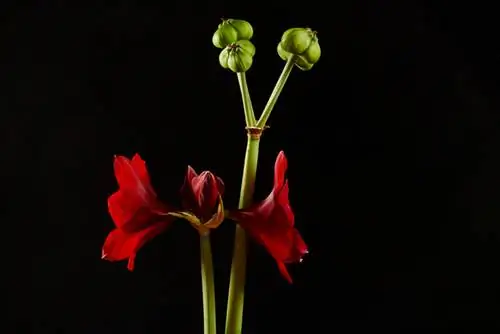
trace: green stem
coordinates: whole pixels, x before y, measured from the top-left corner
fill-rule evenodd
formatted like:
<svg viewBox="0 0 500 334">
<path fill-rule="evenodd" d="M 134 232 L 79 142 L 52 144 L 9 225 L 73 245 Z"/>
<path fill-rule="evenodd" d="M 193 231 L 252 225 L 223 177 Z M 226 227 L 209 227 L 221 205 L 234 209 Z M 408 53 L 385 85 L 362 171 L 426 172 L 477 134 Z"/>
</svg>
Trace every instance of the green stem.
<svg viewBox="0 0 500 334">
<path fill-rule="evenodd" d="M 271 95 L 265 107 L 261 116 L 257 122 L 256 127 L 259 128 L 264 128 L 276 103 L 279 96 L 282 91 L 289 76 L 295 64 L 295 56 L 291 56 L 287 61 Z"/>
<path fill-rule="evenodd" d="M 246 81 L 245 73 L 238 73 L 238 79 L 242 96 L 248 133 L 247 145 L 243 169 L 243 174 L 240 195 L 239 208 L 242 209 L 247 207 L 251 204 L 254 191 L 258 160 L 260 137 L 272 110 L 296 62 L 293 56 L 287 62 L 280 76 L 265 108 L 258 122 L 256 123 Z M 230 278 L 226 319 L 226 323 L 225 334 L 241 334 L 243 315 L 246 272 L 246 236 L 244 231 L 238 224 L 236 227 L 234 248 Z"/>
<path fill-rule="evenodd" d="M 246 237 L 243 229 L 237 225 L 236 227 L 234 249 L 231 271 L 229 288 L 227 310 L 226 327 L 225 334 L 241 334 L 244 302 L 244 292 L 246 273 Z M 260 135 L 255 135 L 249 134 L 247 144 L 240 195 L 239 208 L 243 208 L 247 207 L 251 204 L 254 191 L 259 151 Z"/>
<path fill-rule="evenodd" d="M 205 235 L 200 235 L 201 268 L 202 287 L 203 299 L 204 327 L 204 334 L 216 334 L 216 312 L 215 295 L 214 280 L 212 256 L 210 238 L 210 234 Z"/>
<path fill-rule="evenodd" d="M 251 100 L 247 83 L 246 76 L 245 72 L 238 72 L 237 75 L 238 80 L 244 107 L 245 113 L 245 119 L 247 127 L 252 127 L 255 125 L 256 121 Z"/>
</svg>

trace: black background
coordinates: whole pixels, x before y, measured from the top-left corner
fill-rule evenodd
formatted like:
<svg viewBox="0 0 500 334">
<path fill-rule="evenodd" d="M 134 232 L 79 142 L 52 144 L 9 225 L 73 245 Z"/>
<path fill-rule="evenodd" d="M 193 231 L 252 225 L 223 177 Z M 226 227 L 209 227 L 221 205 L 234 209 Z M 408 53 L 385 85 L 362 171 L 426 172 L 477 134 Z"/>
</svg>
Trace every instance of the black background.
<svg viewBox="0 0 500 334">
<path fill-rule="evenodd" d="M 263 198 L 271 188 L 273 165 L 277 153 L 283 148 L 289 159 L 290 196 L 299 229 L 312 252 L 301 265 L 291 267 L 295 283 L 291 287 L 279 275 L 274 261 L 256 244 L 250 248 L 244 327 L 246 333 L 311 332 L 353 333 L 367 330 L 404 333 L 428 329 L 465 328 L 477 334 L 500 328 L 498 313 L 500 197 L 499 127 L 495 12 L 490 8 L 442 2 L 438 5 L 391 2 L 271 2 L 238 4 L 179 2 L 149 4 L 127 0 L 116 6 L 51 3 L 4 9 L 0 76 L 6 84 L 0 93 L 2 166 L 4 202 L 2 272 L 8 292 L 5 305 L 9 318 L 8 333 L 201 333 L 202 327 L 197 235 L 189 226 L 178 224 L 143 248 L 138 256 L 136 272 L 128 273 L 125 262 L 111 263 L 100 260 L 102 241 L 113 227 L 105 200 L 117 188 L 112 169 L 112 155 L 140 153 L 148 164 L 157 191 L 164 200 L 175 203 L 187 163 L 199 170 L 209 169 L 226 180 L 226 206 L 236 206 L 245 145 L 244 120 L 236 76 L 218 66 L 218 50 L 211 45 L 211 37 L 221 17 L 245 18 L 254 25 L 257 51 L 254 64 L 247 74 L 255 110 L 262 110 L 284 64 L 276 54 L 276 45 L 283 31 L 294 26 L 309 26 L 318 31 L 324 55 L 311 72 L 294 70 L 278 102 L 262 140 L 256 198 Z M 226 223 L 213 235 L 219 326 L 223 326 L 234 227 Z"/>
</svg>

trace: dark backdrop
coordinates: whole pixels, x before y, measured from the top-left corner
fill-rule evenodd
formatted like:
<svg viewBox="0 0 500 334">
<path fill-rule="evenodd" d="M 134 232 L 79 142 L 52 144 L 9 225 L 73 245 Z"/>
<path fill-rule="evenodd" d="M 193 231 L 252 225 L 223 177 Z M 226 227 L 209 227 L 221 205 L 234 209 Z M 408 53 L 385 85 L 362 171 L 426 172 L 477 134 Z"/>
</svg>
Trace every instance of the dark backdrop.
<svg viewBox="0 0 500 334">
<path fill-rule="evenodd" d="M 299 228 L 312 251 L 302 264 L 291 268 L 296 283 L 290 287 L 280 276 L 273 261 L 260 247 L 252 244 L 250 250 L 245 316 L 245 333 L 325 332 L 345 333 L 386 331 L 406 333 L 427 329 L 465 328 L 477 334 L 498 328 L 500 181 L 497 53 L 493 10 L 476 6 L 401 4 L 397 1 L 301 3 L 196 4 L 189 1 L 149 5 L 129 0 L 118 6 L 43 4 L 4 8 L 2 43 L 1 143 L 4 204 L 2 272 L 8 292 L 4 305 L 9 317 L 8 333 L 200 333 L 202 329 L 197 236 L 188 225 L 178 224 L 140 250 L 136 272 L 128 273 L 125 264 L 100 261 L 102 242 L 113 226 L 107 212 L 106 199 L 117 188 L 112 169 L 112 155 L 142 153 L 161 198 L 176 201 L 187 163 L 199 170 L 209 169 L 224 178 L 227 186 L 226 205 L 236 206 L 245 144 L 244 122 L 236 76 L 218 66 L 218 50 L 211 45 L 211 36 L 221 17 L 244 18 L 255 27 L 256 59 L 247 77 L 256 111 L 262 110 L 284 64 L 276 54 L 276 45 L 283 31 L 292 26 L 311 26 L 318 31 L 324 56 L 310 73 L 294 70 L 271 117 L 270 128 L 262 139 L 256 197 L 263 198 L 271 187 L 273 164 L 278 151 L 284 149 L 289 159 L 290 196 Z M 220 324 L 223 328 L 233 229 L 228 222 L 213 237 Z"/>
</svg>

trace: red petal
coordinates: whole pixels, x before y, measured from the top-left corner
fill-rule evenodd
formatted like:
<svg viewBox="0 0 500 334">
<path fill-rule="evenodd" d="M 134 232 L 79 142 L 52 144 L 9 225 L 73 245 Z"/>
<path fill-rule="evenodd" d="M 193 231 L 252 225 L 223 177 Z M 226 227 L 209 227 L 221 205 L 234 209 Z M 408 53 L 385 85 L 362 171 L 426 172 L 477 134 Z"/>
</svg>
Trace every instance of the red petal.
<svg viewBox="0 0 500 334">
<path fill-rule="evenodd" d="M 134 268 L 134 262 L 136 254 L 144 244 L 165 230 L 170 225 L 170 221 L 166 221 L 164 222 L 160 222 L 135 233 L 127 233 L 120 229 L 116 229 L 110 232 L 104 244 L 102 251 L 102 258 L 111 261 L 119 261 L 129 258 L 128 269 L 132 271 Z"/>
<path fill-rule="evenodd" d="M 135 155 L 132 161 L 122 156 L 116 156 L 114 162 L 114 170 L 116 178 L 120 188 L 127 191 L 133 191 L 146 202 L 156 195 L 149 183 L 149 175 L 146 168 L 145 163 L 140 157 L 139 155 Z"/>
<path fill-rule="evenodd" d="M 148 171 L 146 165 L 145 161 L 141 158 L 139 154 L 135 154 L 132 159 L 131 164 L 132 167 L 138 177 L 143 184 L 150 184 L 150 179 Z"/>
<path fill-rule="evenodd" d="M 191 184 L 194 196 L 195 196 L 200 213 L 204 218 L 211 217 L 218 200 L 220 193 L 219 194 L 218 183 L 215 177 L 212 173 L 208 171 L 204 171 L 198 176 L 192 179 Z"/>
<path fill-rule="evenodd" d="M 288 164 L 287 159 L 283 151 L 280 151 L 278 155 L 275 163 L 274 174 L 274 185 L 273 190 L 277 190 L 281 188 L 283 185 L 285 181 L 285 175 L 287 170 Z"/>
<path fill-rule="evenodd" d="M 285 263 L 292 262 L 299 262 L 304 254 L 307 253 L 307 246 L 298 232 L 294 227 L 294 214 L 289 202 L 289 190 L 288 183 L 285 176 L 287 168 L 287 158 L 282 150 L 278 155 L 275 165 L 274 186 L 272 191 L 265 200 L 244 210 L 240 210 L 231 213 L 231 217 L 239 222 L 239 223 L 254 239 L 265 247 L 278 264 L 279 269 L 282 275 L 291 283 L 291 278 L 286 268 Z"/>
<path fill-rule="evenodd" d="M 294 214 L 288 202 L 288 186 L 286 182 L 278 194 L 272 194 L 264 201 L 255 207 L 240 211 L 235 213 L 231 213 L 231 217 L 239 222 L 240 226 L 244 228 L 252 238 L 265 247 L 271 256 L 277 261 L 281 274 L 291 283 L 291 279 L 283 263 L 300 262 L 303 255 L 307 253 L 307 247 L 305 243 L 297 230 L 293 228 L 294 222 Z M 277 195 L 280 199 L 276 199 Z"/>
<path fill-rule="evenodd" d="M 218 191 L 221 197 L 222 196 L 223 196 L 225 190 L 225 186 L 223 181 L 220 177 L 216 177 L 216 182 Z"/>
<path fill-rule="evenodd" d="M 291 284 L 293 283 L 292 279 L 284 263 L 277 260 L 278 268 L 283 277 Z"/>
<path fill-rule="evenodd" d="M 198 175 L 194 169 L 190 166 L 189 165 L 186 172 L 186 176 L 184 179 L 184 183 L 181 188 L 182 206 L 187 209 L 189 210 L 196 206 L 196 202 L 194 198 L 193 190 L 191 187 L 191 180 Z"/>
<path fill-rule="evenodd" d="M 260 235 L 260 239 L 264 242 L 264 246 L 268 249 L 269 253 L 276 259 L 284 262 L 291 261 L 292 254 L 295 254 L 294 247 L 295 247 L 294 240 L 293 232 L 287 228 L 275 226 L 265 231 L 261 231 Z M 272 222 L 268 222 L 271 224 L 276 225 Z M 300 259 L 296 259 L 297 261 Z"/>
<path fill-rule="evenodd" d="M 285 263 L 296 263 L 301 261 L 303 255 L 307 253 L 307 247 L 297 230 L 293 229 L 284 235 L 278 236 L 274 238 L 269 238 L 269 236 L 263 237 L 264 245 L 269 252 L 277 262 L 280 272 L 286 280 L 292 283 L 292 280 L 286 268 Z"/>
<path fill-rule="evenodd" d="M 275 195 L 274 202 L 275 207 L 280 208 L 285 216 L 282 221 L 287 223 L 288 226 L 294 226 L 295 220 L 294 214 L 289 201 L 289 190 L 288 183 L 286 180 L 283 186 Z"/>
<path fill-rule="evenodd" d="M 191 183 L 192 179 L 197 176 L 197 174 L 195 170 L 190 166 L 188 166 L 184 182 L 180 192 L 181 192 L 182 203 L 183 207 L 187 210 L 192 210 L 197 206 L 196 202 Z"/>
<path fill-rule="evenodd" d="M 264 216 L 257 213 L 241 212 L 231 217 L 238 220 L 241 227 L 245 229 L 253 239 L 265 247 L 271 256 L 279 263 L 299 262 L 303 255 L 307 253 L 307 247 L 305 243 L 297 230 L 291 226 L 291 222 L 286 219 L 288 214 L 293 216 L 293 212 L 289 211 L 283 211 L 283 208 L 278 207 L 274 209 L 273 215 L 268 216 Z"/>
<path fill-rule="evenodd" d="M 146 223 L 150 220 L 153 215 L 151 209 L 153 205 L 149 206 L 149 203 L 144 203 L 141 198 L 137 196 L 134 192 L 130 191 L 119 190 L 110 196 L 108 200 L 108 210 L 116 226 L 130 232 L 136 230 L 143 228 Z"/>
<path fill-rule="evenodd" d="M 187 171 L 186 174 L 186 181 L 190 184 L 193 178 L 197 176 L 199 176 L 198 175 L 194 169 L 190 166 L 188 165 Z"/>
<path fill-rule="evenodd" d="M 181 190 L 181 194 L 183 201 L 183 205 L 185 209 L 193 211 L 197 216 L 203 219 L 209 219 L 213 214 L 218 201 L 219 196 L 224 192 L 224 184 L 222 180 L 214 175 L 210 171 L 205 171 L 198 175 L 192 167 L 188 166 L 185 180 Z"/>
<path fill-rule="evenodd" d="M 287 262 L 300 262 L 302 259 L 304 255 L 308 253 L 308 248 L 305 242 L 298 231 L 299 230 L 293 229 L 293 245 L 294 243 L 293 251 L 289 256 L 289 260 L 288 258 Z"/>
</svg>

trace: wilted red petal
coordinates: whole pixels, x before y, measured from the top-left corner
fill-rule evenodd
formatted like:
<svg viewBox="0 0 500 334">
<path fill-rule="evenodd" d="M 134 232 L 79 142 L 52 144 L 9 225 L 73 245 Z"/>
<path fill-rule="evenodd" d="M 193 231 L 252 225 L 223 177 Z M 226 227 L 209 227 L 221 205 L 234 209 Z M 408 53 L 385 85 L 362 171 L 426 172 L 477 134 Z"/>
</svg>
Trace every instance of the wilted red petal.
<svg viewBox="0 0 500 334">
<path fill-rule="evenodd" d="M 192 167 L 188 165 L 185 181 L 181 190 L 183 201 L 183 205 L 185 209 L 190 210 L 202 219 L 208 219 L 213 215 L 219 198 L 224 193 L 224 184 L 222 180 L 214 175 L 210 171 L 205 171 L 198 175 Z"/>
<path fill-rule="evenodd" d="M 198 175 L 194 169 L 190 166 L 188 165 L 187 171 L 186 174 L 186 180 L 189 184 L 190 183 L 192 179 Z"/>
<path fill-rule="evenodd" d="M 225 189 L 225 185 L 223 181 L 220 177 L 215 177 L 216 186 L 221 197 L 222 196 L 223 196 Z"/>
<path fill-rule="evenodd" d="M 197 202 L 196 200 L 193 192 L 191 183 L 192 179 L 198 175 L 194 169 L 190 166 L 188 166 L 186 173 L 185 179 L 183 185 L 181 189 L 182 204 L 185 209 L 190 210 L 194 210 L 197 206 Z"/>
<path fill-rule="evenodd" d="M 170 225 L 170 221 L 163 221 L 154 224 L 144 229 L 134 233 L 128 233 L 120 229 L 114 229 L 107 237 L 102 250 L 102 258 L 111 261 L 117 261 L 129 259 L 128 268 L 131 272 L 134 268 L 134 263 L 136 255 L 140 248 L 147 242 L 165 230 Z"/>
<path fill-rule="evenodd" d="M 216 206 L 219 196 L 222 195 L 219 189 L 219 183 L 214 175 L 211 172 L 205 171 L 196 177 L 192 179 L 192 187 L 197 203 L 202 215 L 207 216 L 212 216 L 214 209 Z"/>
</svg>

